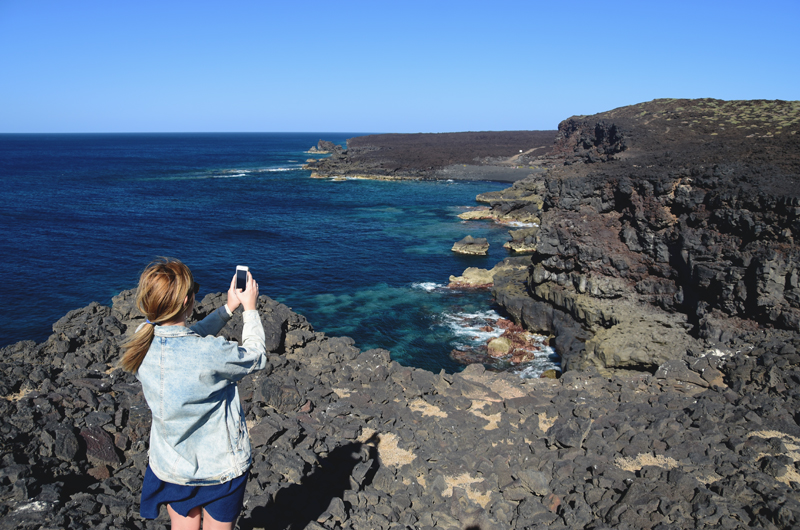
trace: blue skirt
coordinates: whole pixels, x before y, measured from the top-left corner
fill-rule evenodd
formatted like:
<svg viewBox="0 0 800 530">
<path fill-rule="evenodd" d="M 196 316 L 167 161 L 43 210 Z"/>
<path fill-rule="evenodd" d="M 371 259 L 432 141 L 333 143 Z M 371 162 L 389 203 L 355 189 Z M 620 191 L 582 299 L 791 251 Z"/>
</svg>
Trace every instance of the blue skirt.
<svg viewBox="0 0 800 530">
<path fill-rule="evenodd" d="M 162 481 L 154 474 L 148 464 L 145 473 L 143 483 L 140 508 L 140 516 L 146 519 L 156 519 L 159 514 L 159 509 L 162 504 L 169 504 L 175 512 L 184 517 L 188 516 L 189 512 L 196 507 L 201 507 L 218 522 L 234 522 L 241 511 L 249 470 L 242 475 L 222 484 L 198 486 L 178 485 Z"/>
</svg>

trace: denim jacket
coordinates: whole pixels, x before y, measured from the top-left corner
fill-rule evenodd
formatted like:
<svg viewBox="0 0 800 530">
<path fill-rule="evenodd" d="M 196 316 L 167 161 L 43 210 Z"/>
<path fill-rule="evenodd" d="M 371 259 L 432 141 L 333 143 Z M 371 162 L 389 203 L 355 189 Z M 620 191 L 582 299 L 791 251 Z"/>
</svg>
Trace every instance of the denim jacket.
<svg viewBox="0 0 800 530">
<path fill-rule="evenodd" d="M 163 481 L 183 485 L 208 485 L 226 482 L 244 473 L 251 465 L 251 447 L 236 382 L 248 374 L 266 367 L 266 354 L 264 329 L 257 310 L 244 311 L 243 346 L 215 336 L 231 318 L 225 305 L 190 328 L 179 326 L 156 326 L 152 343 L 136 375 L 142 384 L 144 395 L 152 413 L 149 455 L 149 464 L 156 476 Z"/>
</svg>

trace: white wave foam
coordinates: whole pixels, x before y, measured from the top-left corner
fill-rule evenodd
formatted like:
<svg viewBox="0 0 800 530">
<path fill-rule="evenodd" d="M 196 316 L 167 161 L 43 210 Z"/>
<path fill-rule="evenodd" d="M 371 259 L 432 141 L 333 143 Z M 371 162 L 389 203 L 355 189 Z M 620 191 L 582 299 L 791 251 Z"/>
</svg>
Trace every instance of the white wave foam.
<svg viewBox="0 0 800 530">
<path fill-rule="evenodd" d="M 543 372 L 552 369 L 559 371 L 561 371 L 559 364 L 548 358 L 549 359 L 536 360 L 525 364 L 524 367 L 516 372 L 521 379 L 535 379 L 540 377 Z"/>
<path fill-rule="evenodd" d="M 442 325 L 446 326 L 455 337 L 451 344 L 455 349 L 466 352 L 482 350 L 490 340 L 501 336 L 506 331 L 496 325 L 498 319 L 503 318 L 493 309 L 488 311 L 444 313 L 442 317 Z M 554 349 L 547 344 L 548 340 L 547 336 L 533 335 L 531 347 L 524 349 L 533 355 L 532 359 L 521 364 L 513 366 L 509 364 L 506 368 L 524 378 L 538 378 L 544 371 L 552 369 L 560 370 L 560 365 Z M 480 329 L 488 326 L 492 327 L 491 330 Z M 500 361 L 500 365 L 504 365 L 504 361 Z"/>
<path fill-rule="evenodd" d="M 489 340 L 500 336 L 505 330 L 495 327 L 495 323 L 501 316 L 494 310 L 477 312 L 469 313 L 465 312 L 451 313 L 444 313 L 442 317 L 444 325 L 450 330 L 452 334 L 460 340 L 468 340 L 472 343 L 468 345 L 461 344 L 458 346 L 472 347 L 485 343 Z M 484 330 L 485 326 L 492 326 L 492 330 L 488 331 Z"/>
<path fill-rule="evenodd" d="M 445 285 L 432 282 L 419 282 L 415 283 L 412 283 L 411 287 L 415 289 L 425 290 L 423 291 L 431 292 L 445 287 Z"/>
<path fill-rule="evenodd" d="M 531 223 L 515 221 L 510 221 L 512 222 L 507 222 L 501 223 L 507 226 L 518 228 L 536 227 L 540 225 L 536 223 Z"/>
<path fill-rule="evenodd" d="M 301 169 L 300 166 L 296 166 L 298 167 L 285 167 L 265 168 L 259 169 L 258 172 L 281 172 L 292 171 L 296 170 Z"/>
<path fill-rule="evenodd" d="M 266 173 L 281 172 L 285 172 L 300 169 L 299 167 L 271 167 L 269 168 L 245 169 L 228 169 L 220 170 L 220 173 L 212 175 L 207 178 L 237 178 L 246 177 L 252 174 Z"/>
</svg>

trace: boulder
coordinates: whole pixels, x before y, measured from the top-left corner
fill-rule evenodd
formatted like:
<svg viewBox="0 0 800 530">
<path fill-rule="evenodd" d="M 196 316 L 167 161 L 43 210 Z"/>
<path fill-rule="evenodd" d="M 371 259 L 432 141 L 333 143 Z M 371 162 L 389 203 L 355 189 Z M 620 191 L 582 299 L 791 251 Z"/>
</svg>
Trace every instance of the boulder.
<svg viewBox="0 0 800 530">
<path fill-rule="evenodd" d="M 512 348 L 512 344 L 510 339 L 506 337 L 497 337 L 489 341 L 487 345 L 489 355 L 493 357 L 503 357 L 511 353 Z"/>
<path fill-rule="evenodd" d="M 536 236 L 539 230 L 538 226 L 533 227 L 509 231 L 512 240 L 504 244 L 504 247 L 514 252 L 521 253 L 525 253 L 534 252 L 536 249 Z"/>
<path fill-rule="evenodd" d="M 462 276 L 450 276 L 449 281 L 448 288 L 483 288 L 490 287 L 493 282 L 493 274 L 491 271 L 474 267 L 469 267 L 463 272 Z"/>
<path fill-rule="evenodd" d="M 469 235 L 454 244 L 451 250 L 456 253 L 472 255 L 485 255 L 488 253 L 489 245 L 487 238 L 474 238 Z"/>
</svg>

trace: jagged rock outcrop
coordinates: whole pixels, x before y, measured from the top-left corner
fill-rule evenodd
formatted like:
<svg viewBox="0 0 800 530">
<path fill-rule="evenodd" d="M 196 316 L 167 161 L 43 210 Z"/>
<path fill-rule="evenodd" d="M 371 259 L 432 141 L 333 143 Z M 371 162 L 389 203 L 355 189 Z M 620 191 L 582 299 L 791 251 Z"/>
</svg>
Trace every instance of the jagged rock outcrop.
<svg viewBox="0 0 800 530">
<path fill-rule="evenodd" d="M 314 154 L 334 154 L 338 156 L 343 155 L 345 151 L 343 147 L 339 145 L 332 142 L 320 139 L 316 146 L 312 146 L 307 153 Z M 308 163 L 312 163 L 316 161 L 316 159 L 311 159 Z"/>
<path fill-rule="evenodd" d="M 465 269 L 461 276 L 450 275 L 448 288 L 487 288 L 492 286 L 494 281 L 494 276 L 502 271 L 528 271 L 531 261 L 523 257 L 511 257 L 505 259 L 489 270 L 472 267 Z"/>
<path fill-rule="evenodd" d="M 658 100 L 588 117 L 574 117 L 561 123 L 552 159 L 559 163 L 543 174 L 517 182 L 510 189 L 478 196 L 495 211 L 515 212 L 535 205 L 541 222 L 533 238 L 531 272 L 524 278 L 494 285 L 497 298 L 517 320 L 530 329 L 554 333 L 565 368 L 632 368 L 652 371 L 663 362 L 703 348 L 705 343 L 728 344 L 739 335 L 761 328 L 800 331 L 800 152 L 800 102 L 689 100 Z"/>
<path fill-rule="evenodd" d="M 522 253 L 534 252 L 536 249 L 536 236 L 539 230 L 539 226 L 535 226 L 516 230 L 509 231 L 510 240 L 504 244 L 504 248 L 506 248 L 513 252 Z"/>
<path fill-rule="evenodd" d="M 451 250 L 456 253 L 472 255 L 485 255 L 488 253 L 489 245 L 487 238 L 475 238 L 470 235 L 468 235 L 454 244 Z"/>
</svg>

